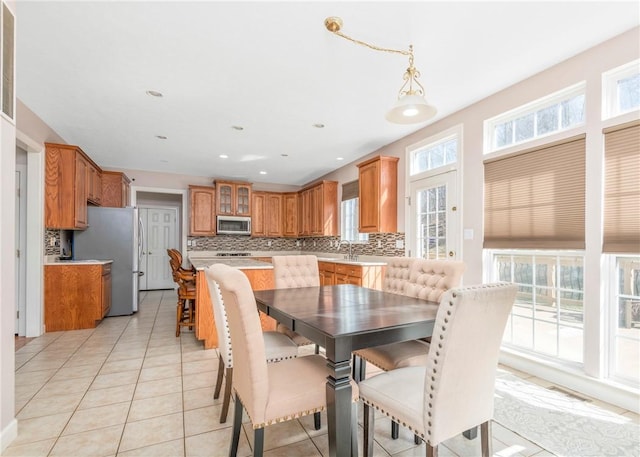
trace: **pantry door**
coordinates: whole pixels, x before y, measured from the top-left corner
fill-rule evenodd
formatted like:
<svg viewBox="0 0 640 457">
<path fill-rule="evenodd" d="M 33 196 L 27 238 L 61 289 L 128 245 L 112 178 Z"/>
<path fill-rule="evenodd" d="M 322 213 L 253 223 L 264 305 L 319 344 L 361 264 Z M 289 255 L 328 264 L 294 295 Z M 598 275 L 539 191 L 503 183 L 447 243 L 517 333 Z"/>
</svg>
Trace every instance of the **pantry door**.
<svg viewBox="0 0 640 457">
<path fill-rule="evenodd" d="M 144 239 L 142 261 L 142 267 L 145 274 L 141 277 L 140 290 L 170 289 L 175 287 L 169 263 L 167 249 L 178 249 L 177 230 L 178 208 L 143 208 L 139 209 L 144 232 Z"/>
</svg>

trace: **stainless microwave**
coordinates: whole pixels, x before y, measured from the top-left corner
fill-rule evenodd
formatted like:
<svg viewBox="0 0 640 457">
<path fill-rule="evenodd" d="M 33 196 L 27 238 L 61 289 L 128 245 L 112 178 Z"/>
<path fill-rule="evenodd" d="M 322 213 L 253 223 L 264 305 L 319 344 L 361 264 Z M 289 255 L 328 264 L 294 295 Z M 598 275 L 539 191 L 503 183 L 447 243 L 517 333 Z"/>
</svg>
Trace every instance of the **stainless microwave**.
<svg viewBox="0 0 640 457">
<path fill-rule="evenodd" d="M 219 216 L 217 218 L 217 234 L 251 235 L 251 217 L 231 216 Z"/>
</svg>

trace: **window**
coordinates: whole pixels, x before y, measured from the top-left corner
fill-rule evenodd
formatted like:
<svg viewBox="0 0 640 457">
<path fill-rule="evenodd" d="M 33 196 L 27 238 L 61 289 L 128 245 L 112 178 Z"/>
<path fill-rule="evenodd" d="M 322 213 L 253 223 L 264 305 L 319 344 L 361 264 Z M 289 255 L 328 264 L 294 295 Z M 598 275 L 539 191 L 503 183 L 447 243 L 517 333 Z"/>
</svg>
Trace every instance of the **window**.
<svg viewBox="0 0 640 457">
<path fill-rule="evenodd" d="M 458 147 L 458 135 L 456 134 L 416 148 L 410 151 L 410 156 L 411 170 L 410 174 L 415 175 L 426 171 L 430 171 L 446 165 L 457 163 Z"/>
<path fill-rule="evenodd" d="M 640 381 L 640 256 L 612 256 L 614 265 L 611 283 L 617 285 L 612 298 L 612 305 L 611 314 L 613 318 L 610 333 L 611 337 L 610 371 L 611 378 L 637 386 Z"/>
<path fill-rule="evenodd" d="M 485 121 L 485 154 L 504 148 L 529 141 L 578 126 L 585 122 L 585 82 L 579 84 L 566 89 Z"/>
<path fill-rule="evenodd" d="M 603 118 L 606 119 L 620 115 L 631 111 L 640 109 L 640 60 L 637 60 L 603 73 L 602 79 L 603 91 Z"/>
<path fill-rule="evenodd" d="M 343 184 L 342 189 L 341 216 L 341 240 L 347 240 L 353 242 L 368 242 L 368 234 L 358 232 L 359 224 L 359 191 L 358 180 Z"/>
<path fill-rule="evenodd" d="M 583 257 L 579 254 L 558 253 L 541 251 L 491 251 L 491 281 L 503 281 L 516 283 L 519 287 L 515 303 L 508 321 L 503 340 L 504 344 L 547 356 L 579 363 L 583 363 Z"/>
<path fill-rule="evenodd" d="M 341 219 L 342 223 L 341 230 L 341 240 L 346 240 L 354 242 L 364 242 L 368 241 L 368 234 L 358 232 L 358 208 L 359 198 L 353 198 L 348 200 L 343 200 L 341 204 Z"/>
<path fill-rule="evenodd" d="M 585 135 L 571 138 L 484 162 L 484 247 L 496 249 L 585 249 Z"/>
</svg>

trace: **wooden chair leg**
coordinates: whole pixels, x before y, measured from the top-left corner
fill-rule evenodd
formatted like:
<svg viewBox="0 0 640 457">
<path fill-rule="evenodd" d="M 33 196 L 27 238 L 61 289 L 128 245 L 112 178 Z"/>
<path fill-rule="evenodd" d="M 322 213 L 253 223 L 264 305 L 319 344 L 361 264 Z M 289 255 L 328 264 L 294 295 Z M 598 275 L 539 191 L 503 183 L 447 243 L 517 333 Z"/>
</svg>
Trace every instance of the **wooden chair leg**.
<svg viewBox="0 0 640 457">
<path fill-rule="evenodd" d="M 421 444 L 422 440 L 422 438 L 416 434 L 414 434 L 414 444 L 419 445 Z"/>
<path fill-rule="evenodd" d="M 254 444 L 253 457 L 262 457 L 263 453 L 264 437 L 264 428 L 254 429 Z"/>
<path fill-rule="evenodd" d="M 367 364 L 366 360 L 360 358 L 359 374 L 358 376 L 360 380 L 362 380 L 366 379 L 366 364 Z"/>
<path fill-rule="evenodd" d="M 243 406 L 236 394 L 235 398 L 234 417 L 233 423 L 232 438 L 230 446 L 229 457 L 236 457 L 238 449 L 241 428 L 242 426 Z"/>
<path fill-rule="evenodd" d="M 181 299 L 178 299 L 177 305 L 176 318 L 176 337 L 180 337 L 180 325 L 182 320 L 183 310 L 183 304 Z"/>
<path fill-rule="evenodd" d="M 317 356 L 319 353 L 319 346 L 317 343 L 315 346 L 315 351 L 314 351 Z"/>
<path fill-rule="evenodd" d="M 363 413 L 363 427 L 364 431 L 363 440 L 363 451 L 365 457 L 373 457 L 374 426 L 374 413 L 373 409 L 368 406 L 370 405 L 364 404 Z"/>
<path fill-rule="evenodd" d="M 399 435 L 399 425 L 397 422 L 393 421 L 391 423 L 391 436 L 394 440 L 398 439 Z"/>
<path fill-rule="evenodd" d="M 321 413 L 319 412 L 315 412 L 314 415 L 314 428 L 316 431 L 321 429 Z"/>
<path fill-rule="evenodd" d="M 217 376 L 216 384 L 213 397 L 214 399 L 218 399 L 222 385 L 222 383 L 224 372 L 224 368 L 225 370 L 223 359 L 221 355 L 219 355 L 218 373 Z"/>
<path fill-rule="evenodd" d="M 230 400 L 232 385 L 232 378 L 233 368 L 226 368 L 226 372 L 225 374 L 226 378 L 225 385 L 225 390 L 223 398 L 223 404 L 220 417 L 220 423 L 225 423 L 226 421 Z"/>
<path fill-rule="evenodd" d="M 482 457 L 490 457 L 492 454 L 492 441 L 491 424 L 490 420 L 481 424 L 480 428 L 481 440 Z"/>
<path fill-rule="evenodd" d="M 426 443 L 426 456 L 429 457 L 438 457 L 438 448 L 436 444 L 436 446 L 432 446 L 428 443 Z"/>
</svg>

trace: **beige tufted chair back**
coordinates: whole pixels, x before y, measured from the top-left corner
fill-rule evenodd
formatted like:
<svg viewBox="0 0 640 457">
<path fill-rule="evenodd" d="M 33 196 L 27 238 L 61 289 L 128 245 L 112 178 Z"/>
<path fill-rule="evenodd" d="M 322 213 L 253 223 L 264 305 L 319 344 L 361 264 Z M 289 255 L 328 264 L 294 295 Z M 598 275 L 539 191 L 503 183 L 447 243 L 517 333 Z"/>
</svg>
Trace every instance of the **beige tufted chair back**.
<svg viewBox="0 0 640 457">
<path fill-rule="evenodd" d="M 463 261 L 441 260 L 414 259 L 410 271 L 410 278 L 405 290 L 405 295 L 436 302 L 440 302 L 442 294 L 450 289 L 458 286 L 466 266 Z"/>
<path fill-rule="evenodd" d="M 233 352 L 234 366 L 233 387 L 254 423 L 263 423 L 267 406 L 269 389 L 265 348 L 260 321 L 253 292 L 247 276 L 239 270 L 222 264 L 214 264 L 208 268 L 207 273 L 219 286 L 222 298 L 226 308 Z"/>
<path fill-rule="evenodd" d="M 501 342 L 505 326 L 517 292 L 517 285 L 505 283 L 497 283 L 450 290 L 444 294 L 439 308 L 427 360 L 424 402 L 424 434 L 420 433 L 430 445 L 435 446 L 439 443 L 491 419 L 493 415 L 495 376 Z"/>
<path fill-rule="evenodd" d="M 393 257 L 388 259 L 383 282 L 383 290 L 387 292 L 403 295 L 405 294 L 406 288 L 409 283 L 411 265 L 417 259 L 409 257 Z"/>
<path fill-rule="evenodd" d="M 284 288 L 315 287 L 320 285 L 319 280 L 319 273 L 317 257 L 313 255 L 293 255 L 291 256 L 273 256 L 272 261 L 274 269 L 274 280 L 276 289 Z"/>
</svg>

